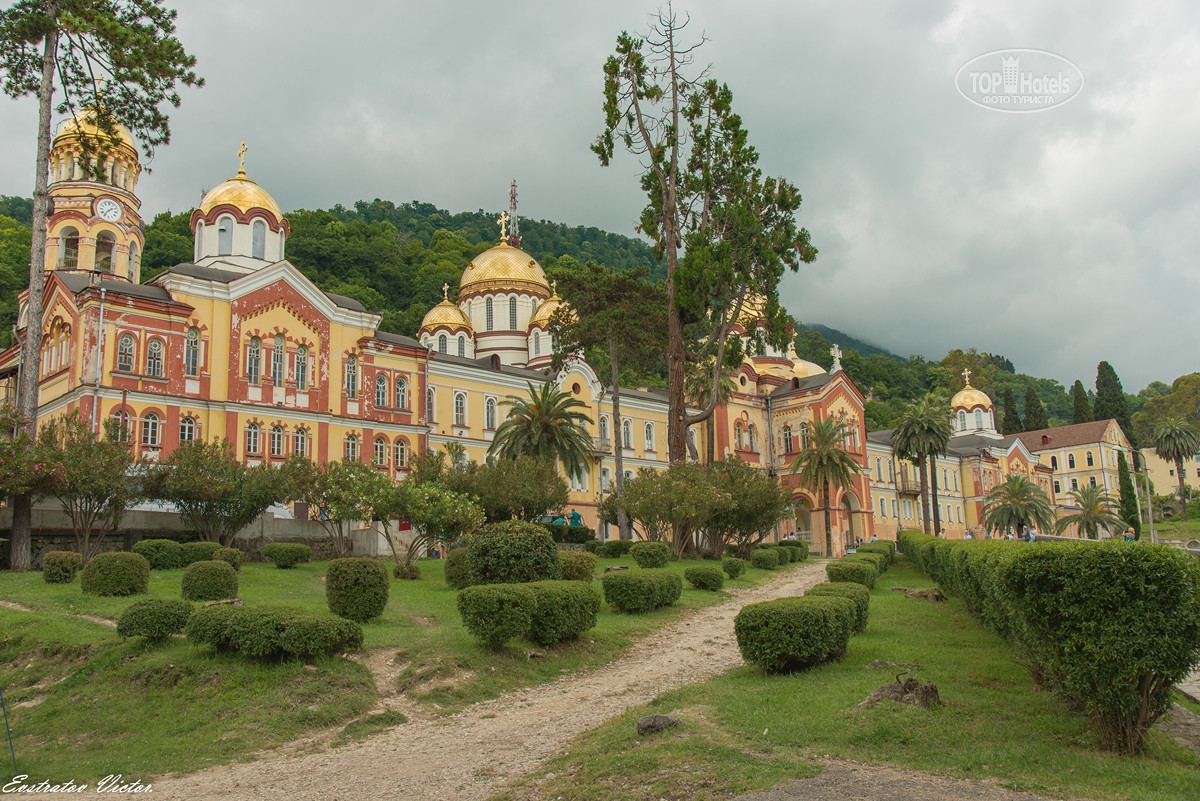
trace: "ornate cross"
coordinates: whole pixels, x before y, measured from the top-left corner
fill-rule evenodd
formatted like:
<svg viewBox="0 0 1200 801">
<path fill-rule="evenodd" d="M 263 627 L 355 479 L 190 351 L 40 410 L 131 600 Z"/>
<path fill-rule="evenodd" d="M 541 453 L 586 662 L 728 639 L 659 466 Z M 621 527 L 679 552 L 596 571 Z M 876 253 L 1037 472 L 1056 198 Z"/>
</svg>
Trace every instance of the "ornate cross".
<svg viewBox="0 0 1200 801">
<path fill-rule="evenodd" d="M 502 211 L 497 221 L 501 228 L 501 241 L 502 243 L 506 242 L 507 238 L 506 228 L 509 217 L 507 213 Z"/>
<path fill-rule="evenodd" d="M 970 380 L 971 371 L 968 367 L 963 370 L 963 375 L 966 387 L 970 387 L 970 383 L 969 378 Z"/>
<path fill-rule="evenodd" d="M 555 279 L 551 281 L 552 291 L 552 295 L 556 296 L 557 294 L 556 289 L 557 283 L 556 279 Z"/>
<path fill-rule="evenodd" d="M 245 142 L 243 140 L 238 151 L 239 161 L 239 173 L 245 173 L 245 154 L 248 148 Z"/>
<path fill-rule="evenodd" d="M 836 344 L 831 347 L 830 352 L 833 357 L 834 361 L 830 371 L 831 373 L 836 372 L 842 369 L 840 358 L 842 354 L 840 347 Z"/>
<path fill-rule="evenodd" d="M 443 289 L 444 301 L 448 302 L 448 292 L 449 284 L 444 282 L 442 289 Z"/>
</svg>

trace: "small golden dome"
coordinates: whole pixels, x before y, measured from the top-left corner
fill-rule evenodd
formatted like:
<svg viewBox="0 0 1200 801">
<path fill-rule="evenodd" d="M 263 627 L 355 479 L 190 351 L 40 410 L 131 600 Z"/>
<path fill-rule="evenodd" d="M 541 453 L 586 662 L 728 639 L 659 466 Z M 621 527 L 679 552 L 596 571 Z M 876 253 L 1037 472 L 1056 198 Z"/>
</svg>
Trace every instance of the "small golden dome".
<svg viewBox="0 0 1200 801">
<path fill-rule="evenodd" d="M 422 321 L 420 332 L 431 331 L 436 328 L 448 328 L 452 332 L 463 331 L 473 334 L 472 328 L 466 316 L 454 303 L 444 299 L 428 311 Z"/>
<path fill-rule="evenodd" d="M 271 195 L 254 181 L 246 177 L 244 170 L 239 170 L 238 175 L 211 189 L 204 196 L 199 206 L 200 214 L 206 215 L 217 206 L 225 204 L 231 205 L 245 213 L 255 209 L 262 209 L 272 212 L 278 220 L 283 220 L 283 213 Z"/>
<path fill-rule="evenodd" d="M 536 309 L 529 322 L 528 329 L 531 330 L 536 327 L 544 329 L 548 329 L 552 317 L 558 310 L 564 306 L 564 302 L 554 293 L 551 297 L 541 303 Z"/>
<path fill-rule="evenodd" d="M 749 292 L 745 297 L 738 321 L 745 329 L 753 326 L 765 316 L 768 304 L 768 300 L 766 296 L 756 292 Z"/>
<path fill-rule="evenodd" d="M 951 403 L 953 410 L 969 410 L 976 407 L 987 409 L 993 408 L 992 402 L 987 394 L 971 386 L 970 379 L 971 370 L 967 369 L 963 373 L 965 384 L 964 388 L 953 396 Z"/>
<path fill-rule="evenodd" d="M 101 145 L 112 144 L 112 137 L 106 132 L 100 129 L 96 123 L 96 113 L 90 109 L 85 109 L 66 121 L 60 127 L 54 139 L 55 146 L 65 138 L 79 138 L 80 134 L 96 139 Z M 114 127 L 115 137 L 118 145 L 124 145 L 133 151 L 136 158 L 138 151 L 132 135 L 125 126 L 117 122 Z"/>
<path fill-rule="evenodd" d="M 550 296 L 550 289 L 542 268 L 528 253 L 505 244 L 500 244 L 476 256 L 464 271 L 460 280 L 459 297 L 470 291 L 526 291 L 542 297 Z"/>
<path fill-rule="evenodd" d="M 797 358 L 793 358 L 793 376 L 799 378 L 803 378 L 828 372 L 826 369 L 813 362 Z"/>
</svg>

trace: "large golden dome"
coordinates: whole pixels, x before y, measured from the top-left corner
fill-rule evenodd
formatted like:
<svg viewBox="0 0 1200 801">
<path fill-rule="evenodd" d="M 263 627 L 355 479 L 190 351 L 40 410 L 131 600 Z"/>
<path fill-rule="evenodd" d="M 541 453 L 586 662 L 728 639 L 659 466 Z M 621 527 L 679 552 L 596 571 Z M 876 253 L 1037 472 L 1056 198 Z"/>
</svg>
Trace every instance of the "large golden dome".
<svg viewBox="0 0 1200 801">
<path fill-rule="evenodd" d="M 219 205 L 229 204 L 244 213 L 256 209 L 262 209 L 272 212 L 278 220 L 283 220 L 283 213 L 271 195 L 254 181 L 246 177 L 244 170 L 239 170 L 238 175 L 211 189 L 204 196 L 199 206 L 200 214 L 205 215 Z"/>
<path fill-rule="evenodd" d="M 114 138 L 97 126 L 95 112 L 90 109 L 84 109 L 62 124 L 54 139 L 56 145 L 65 138 L 78 138 L 82 134 L 98 141 L 101 145 L 112 144 Z M 119 145 L 124 145 L 137 154 L 137 147 L 131 134 L 125 126 L 117 122 L 114 126 L 115 139 Z"/>
<path fill-rule="evenodd" d="M 464 271 L 460 280 L 459 297 L 469 292 L 479 292 L 498 291 L 502 292 L 523 291 L 543 297 L 550 296 L 550 289 L 541 266 L 528 254 L 522 250 L 505 244 L 500 244 L 476 256 Z"/>
<path fill-rule="evenodd" d="M 956 411 L 960 409 L 967 410 L 978 407 L 989 409 L 993 407 L 990 397 L 985 393 L 971 386 L 968 379 L 965 388 L 953 396 L 951 403 L 952 409 Z"/>
<path fill-rule="evenodd" d="M 453 303 L 445 299 L 427 312 L 422 321 L 420 332 L 432 331 L 437 328 L 447 328 L 452 332 L 464 331 L 468 333 L 473 333 L 469 321 L 462 311 Z"/>
</svg>

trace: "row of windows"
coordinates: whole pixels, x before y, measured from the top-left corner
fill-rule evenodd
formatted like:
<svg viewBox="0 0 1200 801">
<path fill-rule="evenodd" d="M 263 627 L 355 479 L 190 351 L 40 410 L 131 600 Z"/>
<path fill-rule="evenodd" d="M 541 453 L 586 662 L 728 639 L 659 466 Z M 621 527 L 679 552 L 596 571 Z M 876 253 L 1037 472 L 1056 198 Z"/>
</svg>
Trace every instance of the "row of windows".
<svg viewBox="0 0 1200 801">
<path fill-rule="evenodd" d="M 1176 477 L 1176 472 L 1173 468 L 1168 471 L 1171 477 Z M 1197 469 L 1197 477 L 1200 478 L 1200 469 Z M 1186 471 L 1185 469 L 1184 474 L 1186 478 Z"/>
<path fill-rule="evenodd" d="M 625 417 L 622 422 L 621 444 L 624 449 L 633 449 L 633 423 L 631 419 Z M 653 423 L 645 421 L 643 430 L 645 451 L 655 451 L 655 432 Z M 609 417 L 601 414 L 599 421 L 599 440 L 606 445 L 610 440 Z"/>
<path fill-rule="evenodd" d="M 218 240 L 218 255 L 222 256 L 233 255 L 233 233 L 234 219 L 229 216 L 222 216 L 217 220 Z M 252 237 L 251 254 L 253 258 L 265 260 L 265 249 L 267 226 L 263 219 L 255 219 L 251 225 Z M 197 225 L 195 255 L 198 260 L 203 256 L 202 246 L 204 223 L 200 221 Z"/>
<path fill-rule="evenodd" d="M 165 361 L 166 346 L 160 337 L 150 337 L 146 346 L 143 375 L 160 378 L 165 377 L 166 359 Z M 185 335 L 184 356 L 184 367 L 185 375 L 192 377 L 199 375 L 200 359 L 200 332 L 196 327 L 190 327 Z M 116 371 L 133 373 L 137 355 L 137 339 L 133 334 L 125 333 L 118 338 L 116 361 Z"/>
<path fill-rule="evenodd" d="M 274 425 L 267 431 L 266 441 L 269 456 L 282 459 L 286 454 L 286 445 L 289 438 L 282 426 Z M 261 455 L 263 442 L 262 429 L 258 424 L 252 423 L 245 428 L 245 452 L 249 455 Z M 307 429 L 301 427 L 296 429 L 290 436 L 291 442 L 292 454 L 308 458 L 311 436 Z"/>
<path fill-rule="evenodd" d="M 1093 452 L 1089 450 L 1085 454 L 1086 467 L 1095 467 L 1095 460 Z M 1076 461 L 1074 453 L 1067 455 L 1067 461 L 1068 469 L 1072 469 L 1076 468 Z M 1051 455 L 1050 464 L 1052 470 L 1059 470 L 1059 464 L 1058 457 Z"/>
<path fill-rule="evenodd" d="M 1053 483 L 1055 493 L 1062 493 L 1062 484 L 1057 478 Z M 1070 481 L 1071 490 L 1078 490 L 1079 486 L 1078 479 L 1072 478 Z M 1089 486 L 1094 487 L 1098 486 L 1097 478 L 1094 476 L 1090 476 L 1088 480 Z"/>
<path fill-rule="evenodd" d="M 79 267 L 79 231 L 73 227 L 66 227 L 59 232 L 56 267 L 62 269 L 73 269 Z M 113 272 L 113 263 L 117 248 L 116 236 L 108 231 L 102 231 L 96 236 L 94 269 L 101 272 Z M 140 257 L 137 241 L 131 241 L 128 246 L 129 257 L 127 278 L 132 281 L 136 274 L 136 266 Z"/>
<path fill-rule="evenodd" d="M 392 458 L 394 467 L 398 470 L 408 467 L 410 451 L 407 441 L 403 439 L 397 439 L 394 443 L 390 443 L 385 437 L 380 436 L 375 438 L 373 445 L 372 463 L 379 467 L 387 467 L 390 454 Z M 343 441 L 343 456 L 346 461 L 358 461 L 360 457 L 360 442 L 357 435 L 348 434 Z"/>
<path fill-rule="evenodd" d="M 467 338 L 463 333 L 456 336 L 456 346 L 457 356 L 466 358 L 467 354 Z M 446 354 L 450 352 L 450 346 L 448 334 L 443 333 L 438 335 L 437 340 L 437 351 L 441 353 Z M 532 344 L 533 356 L 540 356 L 542 348 L 541 339 L 541 333 L 535 330 L 532 335 Z M 424 343 L 427 347 L 431 344 L 426 336 Z"/>
</svg>

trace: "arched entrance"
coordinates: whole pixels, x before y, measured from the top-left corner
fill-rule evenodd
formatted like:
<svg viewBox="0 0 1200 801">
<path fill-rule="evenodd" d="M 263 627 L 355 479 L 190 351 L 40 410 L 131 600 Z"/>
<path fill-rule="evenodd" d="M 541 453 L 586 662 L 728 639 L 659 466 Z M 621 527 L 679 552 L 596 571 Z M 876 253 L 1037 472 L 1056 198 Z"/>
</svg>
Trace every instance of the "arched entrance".
<svg viewBox="0 0 1200 801">
<path fill-rule="evenodd" d="M 796 537 L 807 542 L 811 547 L 814 543 L 812 515 L 812 505 L 808 498 L 799 496 L 793 499 L 793 505 L 795 516 Z"/>
<path fill-rule="evenodd" d="M 856 496 L 850 492 L 846 492 L 843 496 L 842 506 L 846 516 L 846 525 L 844 529 L 844 548 L 853 547 L 857 540 L 863 537 L 863 531 L 860 511 L 861 507 Z"/>
</svg>

